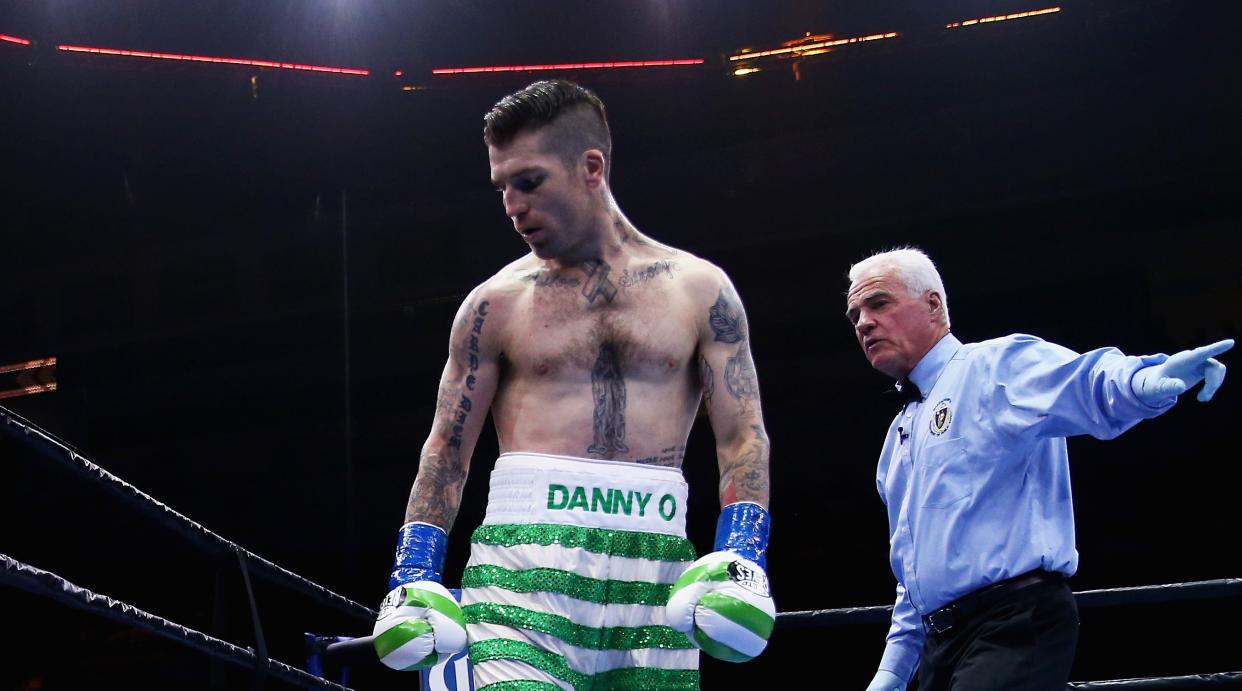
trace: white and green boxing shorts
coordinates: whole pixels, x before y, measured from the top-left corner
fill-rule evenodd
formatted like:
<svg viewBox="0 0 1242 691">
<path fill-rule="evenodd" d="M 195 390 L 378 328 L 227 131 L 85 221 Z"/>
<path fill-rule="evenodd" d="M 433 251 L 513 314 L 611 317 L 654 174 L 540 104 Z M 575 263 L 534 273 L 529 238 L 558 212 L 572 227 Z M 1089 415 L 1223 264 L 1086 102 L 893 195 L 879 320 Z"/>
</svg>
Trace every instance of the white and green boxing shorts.
<svg viewBox="0 0 1242 691">
<path fill-rule="evenodd" d="M 491 476 L 487 516 L 472 537 L 471 557 L 462 578 L 462 598 L 476 687 L 480 691 L 599 691 L 617 689 L 695 690 L 699 688 L 698 650 L 690 646 L 687 637 L 666 625 L 665 605 L 672 585 L 697 555 L 685 536 L 687 488 L 680 469 L 532 453 L 501 454 Z"/>
</svg>

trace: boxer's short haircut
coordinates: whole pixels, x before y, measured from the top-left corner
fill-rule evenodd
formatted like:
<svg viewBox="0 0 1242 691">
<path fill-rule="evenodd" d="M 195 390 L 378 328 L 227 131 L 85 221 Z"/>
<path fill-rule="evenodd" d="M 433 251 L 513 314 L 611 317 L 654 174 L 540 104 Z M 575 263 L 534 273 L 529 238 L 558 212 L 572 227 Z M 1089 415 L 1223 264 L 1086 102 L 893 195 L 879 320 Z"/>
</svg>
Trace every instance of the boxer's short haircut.
<svg viewBox="0 0 1242 691">
<path fill-rule="evenodd" d="M 585 150 L 598 149 L 604 153 L 606 177 L 611 167 L 611 138 L 604 105 L 598 96 L 586 88 L 565 80 L 549 80 L 536 82 L 501 99 L 484 117 L 484 141 L 488 146 L 503 147 L 522 131 L 543 131 L 543 146 L 563 160 L 571 168 Z"/>
</svg>

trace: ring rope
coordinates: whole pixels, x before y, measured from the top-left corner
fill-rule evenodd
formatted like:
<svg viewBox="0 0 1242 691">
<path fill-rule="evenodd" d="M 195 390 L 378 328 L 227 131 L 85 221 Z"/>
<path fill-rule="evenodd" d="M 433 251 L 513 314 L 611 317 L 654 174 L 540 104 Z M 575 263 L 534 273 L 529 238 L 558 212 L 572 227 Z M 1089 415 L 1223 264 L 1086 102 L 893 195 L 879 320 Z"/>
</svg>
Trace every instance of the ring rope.
<svg viewBox="0 0 1242 691">
<path fill-rule="evenodd" d="M 1170 677 L 1141 678 L 1069 683 L 1066 691 L 1128 691 L 1204 689 L 1242 688 L 1242 672 L 1217 673 Z M 372 635 L 344 640 L 322 640 L 316 642 L 315 651 L 335 660 L 340 664 L 372 667 L 378 667 L 379 663 L 374 653 Z M 854 608 L 860 610 L 871 610 L 884 608 Z M 778 620 L 783 615 L 778 613 Z"/>
<path fill-rule="evenodd" d="M 1228 578 L 1215 580 L 1082 591 L 1074 594 L 1079 606 L 1086 608 L 1111 606 L 1127 604 L 1149 604 L 1230 597 L 1242 595 L 1242 578 Z M 800 629 L 805 628 L 821 628 L 844 625 L 873 624 L 889 623 L 893 607 L 889 605 L 783 612 L 777 614 L 776 628 Z"/>
<path fill-rule="evenodd" d="M 98 465 L 71 446 L 6 408 L 0 406 L 0 431 L 32 448 L 47 458 L 99 483 L 134 508 L 208 552 L 223 558 L 239 554 L 256 567 L 254 573 L 275 584 L 296 590 L 321 603 L 358 619 L 373 622 L 377 615 L 375 611 L 248 551 L 187 517 Z"/>
<path fill-rule="evenodd" d="M 1145 690 L 1167 690 L 1237 688 L 1242 688 L 1242 671 L 1221 673 L 1139 679 L 1130 679 L 1090 682 L 1077 682 L 1069 684 L 1067 688 L 1076 691 L 1095 691 L 1124 689 Z"/>
<path fill-rule="evenodd" d="M 1075 595 L 1079 604 L 1090 607 L 1097 607 L 1130 604 L 1155 604 L 1190 600 L 1213 599 L 1242 595 L 1242 577 L 1168 584 L 1093 590 L 1080 592 Z"/>
<path fill-rule="evenodd" d="M 250 648 L 243 648 L 152 614 L 126 603 L 75 585 L 57 575 L 0 554 L 0 563 L 4 567 L 0 577 L 4 583 L 72 607 L 88 611 L 110 620 L 140 628 L 210 656 L 287 682 L 302 688 L 348 691 L 348 688 L 320 678 L 274 659 L 259 656 Z"/>
</svg>

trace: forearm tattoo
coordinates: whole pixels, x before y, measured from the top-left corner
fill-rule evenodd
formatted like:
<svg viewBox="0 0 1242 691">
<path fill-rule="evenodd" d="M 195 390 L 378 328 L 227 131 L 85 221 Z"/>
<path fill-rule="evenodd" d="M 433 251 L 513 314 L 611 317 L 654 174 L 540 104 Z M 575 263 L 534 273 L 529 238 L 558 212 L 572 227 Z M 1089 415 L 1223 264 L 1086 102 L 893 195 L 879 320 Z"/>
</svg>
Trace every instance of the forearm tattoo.
<svg viewBox="0 0 1242 691">
<path fill-rule="evenodd" d="M 592 370 L 591 377 L 594 407 L 593 416 L 594 442 L 588 449 L 587 453 L 607 459 L 613 459 L 617 454 L 629 452 L 625 440 L 625 423 L 626 389 L 619 355 L 614 344 L 605 341 L 600 347 L 598 356 Z"/>
<path fill-rule="evenodd" d="M 751 437 L 745 445 L 742 452 L 735 458 L 722 462 L 720 477 L 720 496 L 722 506 L 739 501 L 755 501 L 767 505 L 770 491 L 769 464 L 769 440 L 761 425 L 750 425 Z"/>
<path fill-rule="evenodd" d="M 429 453 L 420 458 L 419 469 L 410 495 L 405 518 L 406 522 L 417 520 L 441 527 L 447 531 L 451 529 L 459 509 L 462 490 L 466 477 L 465 467 L 460 461 L 460 453 L 440 454 Z"/>
</svg>

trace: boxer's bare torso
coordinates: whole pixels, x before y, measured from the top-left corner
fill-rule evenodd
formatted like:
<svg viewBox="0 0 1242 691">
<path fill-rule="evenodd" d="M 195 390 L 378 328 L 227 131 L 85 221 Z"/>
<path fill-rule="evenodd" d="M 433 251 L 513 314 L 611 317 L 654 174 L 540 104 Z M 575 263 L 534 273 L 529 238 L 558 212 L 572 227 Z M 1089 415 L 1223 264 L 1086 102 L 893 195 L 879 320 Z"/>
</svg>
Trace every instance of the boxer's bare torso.
<svg viewBox="0 0 1242 691">
<path fill-rule="evenodd" d="M 768 503 L 767 447 L 745 315 L 739 298 L 725 272 L 704 260 L 646 237 L 624 218 L 608 191 L 606 167 L 599 151 L 589 150 L 569 166 L 539 132 L 521 132 L 503 147 L 488 146 L 492 181 L 514 226 L 531 250 L 474 289 L 463 302 L 453 326 L 432 429 L 420 455 L 419 469 L 406 511 L 406 521 L 421 521 L 449 529 L 454 522 L 475 443 L 490 410 L 502 452 L 530 452 L 680 467 L 700 400 L 705 404 L 716 440 L 722 503 L 743 500 Z"/>
<path fill-rule="evenodd" d="M 701 383 L 696 355 L 708 314 L 721 287 L 718 270 L 691 255 L 651 243 L 637 245 L 621 267 L 600 260 L 553 272 L 531 255 L 507 267 L 479 290 L 475 300 L 487 300 L 498 351 L 498 383 L 492 406 L 501 451 L 528 451 L 681 467 L 685 445 L 700 399 Z"/>
</svg>

